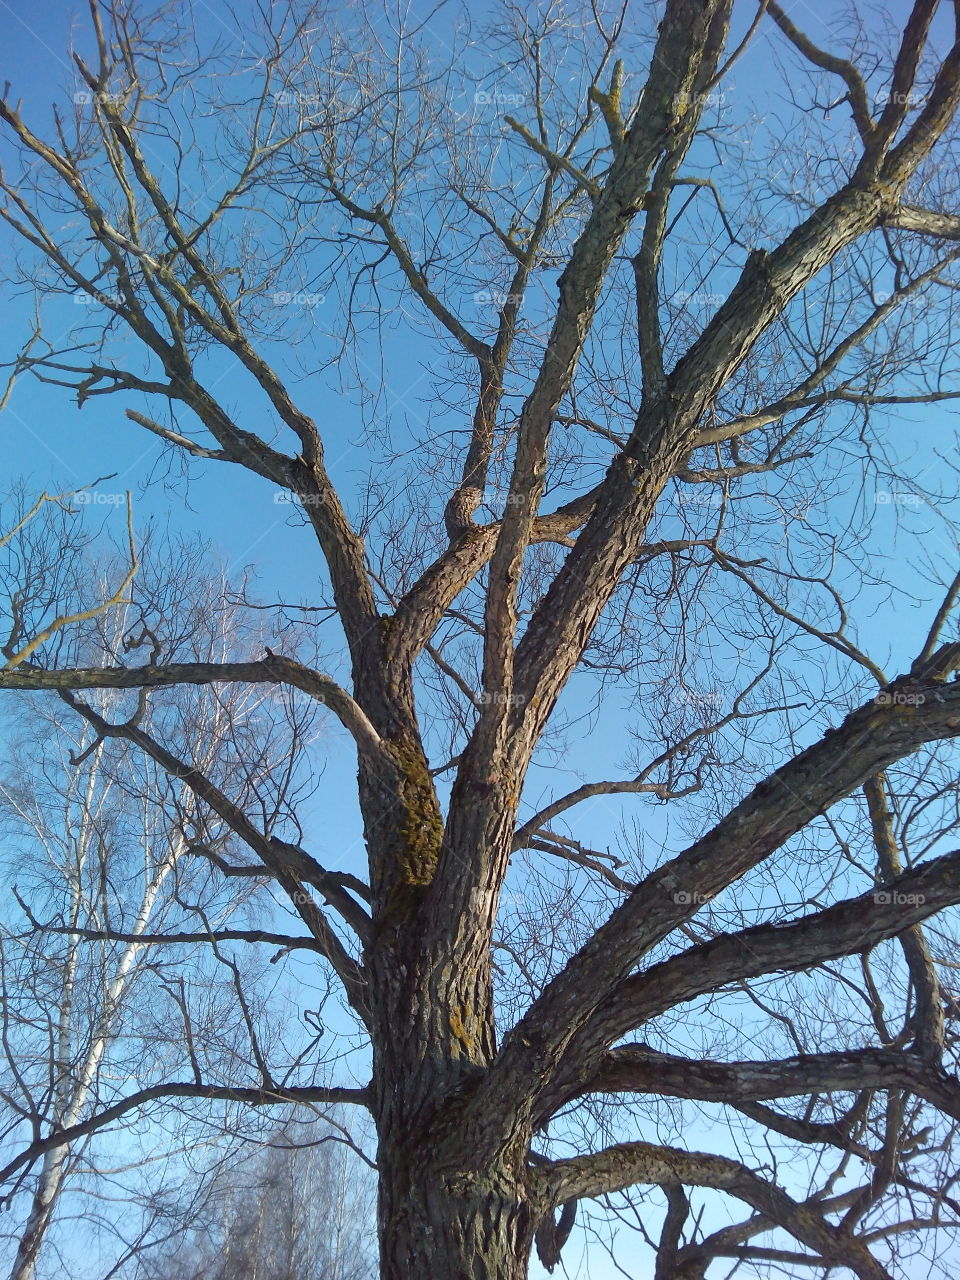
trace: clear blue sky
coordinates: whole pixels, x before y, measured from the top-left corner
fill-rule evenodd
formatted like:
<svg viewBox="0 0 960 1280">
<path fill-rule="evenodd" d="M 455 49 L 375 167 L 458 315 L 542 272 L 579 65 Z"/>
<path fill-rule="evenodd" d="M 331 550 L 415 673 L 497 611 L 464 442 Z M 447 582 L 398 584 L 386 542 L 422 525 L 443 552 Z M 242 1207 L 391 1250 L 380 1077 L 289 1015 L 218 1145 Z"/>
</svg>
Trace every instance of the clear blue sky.
<svg viewBox="0 0 960 1280">
<path fill-rule="evenodd" d="M 308 533 L 291 525 L 289 506 L 278 504 L 269 484 L 240 470 L 213 463 L 192 465 L 189 488 L 142 487 L 164 452 L 161 443 L 123 419 L 123 409 L 136 402 L 115 397 L 93 400 L 80 412 L 64 392 L 24 378 L 18 383 L 0 420 L 4 478 L 24 477 L 32 490 L 76 488 L 111 472 L 115 477 L 101 489 L 134 491 L 138 526 L 153 520 L 210 539 L 231 572 L 255 566 L 265 599 L 312 600 L 312 585 L 320 571 L 319 551 Z M 13 97 L 22 96 L 28 117 L 48 122 L 48 104 L 80 87 L 67 52 L 72 27 L 86 28 L 81 0 L 0 0 L 0 28 L 3 38 L 3 78 L 11 81 Z M 355 764 L 349 741 L 331 720 L 323 752 L 324 779 L 309 818 L 306 842 L 328 866 L 358 869 L 362 851 L 360 825 L 353 799 Z M 305 380 L 297 386 L 297 398 L 324 428 L 330 470 L 346 495 L 356 491 L 369 456 L 356 445 L 360 425 L 356 406 L 319 381 Z M 918 475 L 937 473 L 937 450 L 954 448 L 957 416 L 949 406 L 915 410 L 883 422 L 890 441 Z M 389 340 L 386 409 L 398 418 L 422 414 L 431 348 L 425 340 L 397 330 Z M 873 616 L 870 598 L 863 600 L 862 633 L 871 652 L 894 672 L 916 651 L 929 620 L 902 595 L 900 608 Z M 765 28 L 725 89 L 750 96 L 762 113 L 787 110 L 766 44 L 771 35 Z M 619 772 L 623 743 L 595 734 L 566 765 L 572 778 L 607 776 Z M 30 302 L 7 295 L 0 327 L 0 359 L 11 359 L 28 327 Z M 577 820 L 599 846 L 615 842 L 622 809 L 602 799 L 584 809 Z M 196 3 L 197 23 L 228 41 L 237 39 L 228 4 Z M 230 407 L 244 408 L 249 388 L 236 367 L 225 361 L 216 378 L 216 391 Z M 816 37 L 832 5 L 788 5 L 796 21 Z M 84 307 L 64 301 L 49 312 L 63 335 L 84 318 Z M 954 564 L 957 548 L 930 518 L 927 549 Z M 122 514 L 107 505 L 101 518 L 120 535 Z M 442 14 L 428 24 L 440 45 L 448 34 Z M 590 1272 L 599 1280 L 617 1274 L 595 1258 Z M 324 303 L 314 308 L 319 342 L 324 338 Z M 897 21 L 909 11 L 903 0 L 886 7 Z M 906 562 L 900 571 L 904 589 L 915 582 Z M 659 818 L 650 824 L 654 836 L 663 830 Z M 429 15 L 432 2 L 414 7 Z M 471 7 L 474 18 L 482 17 L 482 6 Z M 285 351 L 271 353 L 283 363 Z"/>
</svg>

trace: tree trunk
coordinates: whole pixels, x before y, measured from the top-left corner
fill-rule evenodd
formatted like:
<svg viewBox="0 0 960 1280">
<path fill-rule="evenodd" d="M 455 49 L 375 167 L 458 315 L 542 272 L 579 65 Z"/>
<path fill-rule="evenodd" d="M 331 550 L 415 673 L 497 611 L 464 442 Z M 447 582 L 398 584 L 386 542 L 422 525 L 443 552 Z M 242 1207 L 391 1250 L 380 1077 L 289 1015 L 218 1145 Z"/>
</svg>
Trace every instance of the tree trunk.
<svg viewBox="0 0 960 1280">
<path fill-rule="evenodd" d="M 38 1186 L 34 1194 L 28 1219 L 21 1233 L 18 1249 L 10 1274 L 10 1280 L 34 1280 L 39 1253 L 56 1206 L 63 1178 L 63 1169 L 68 1149 L 61 1148 L 49 1153 L 43 1164 Z"/>
<path fill-rule="evenodd" d="M 539 1218 L 526 1174 L 529 1133 L 519 1131 L 493 1161 L 482 1155 L 484 1133 L 466 1129 L 463 1111 L 494 1049 L 483 1014 L 491 999 L 487 974 L 479 968 L 467 973 L 446 970 L 446 982 L 434 968 L 429 979 L 411 963 L 394 978 L 391 1022 L 379 1021 L 375 1033 L 375 1117 L 378 1133 L 379 1198 L 378 1207 L 381 1280 L 524 1280 Z"/>
<path fill-rule="evenodd" d="M 392 1000 L 375 1025 L 375 1118 L 378 1134 L 379 1198 L 378 1209 L 381 1280 L 524 1280 L 539 1215 L 532 1204 L 526 1173 L 527 1133 L 520 1133 L 492 1163 L 481 1155 L 481 1134 L 465 1131 L 463 1109 L 494 1050 L 486 1016 L 491 994 L 486 972 L 478 968 L 469 973 L 418 969 L 412 954 L 416 944 L 400 954 L 392 948 L 393 982 L 380 982 L 379 991 L 392 991 Z"/>
<path fill-rule="evenodd" d="M 493 912 L 489 901 L 475 902 L 457 917 L 439 918 L 428 898 L 440 855 L 444 826 L 438 798 L 423 749 L 408 678 L 378 654 L 376 669 L 357 682 L 358 698 L 386 741 L 394 772 L 360 762 L 359 780 L 373 890 L 371 939 L 365 957 L 369 981 L 379 1179 L 378 1220 L 381 1280 L 525 1280 L 538 1217 L 531 1200 L 525 1171 L 529 1134 L 516 1134 L 495 1161 L 480 1155 L 480 1135 L 464 1133 L 461 1108 L 496 1053 L 489 941 Z M 462 859 L 470 862 L 490 852 L 476 832 Z M 508 839 L 508 822 L 500 839 Z"/>
<path fill-rule="evenodd" d="M 398 1142 L 389 1149 L 381 1142 L 379 1220 L 382 1280 L 525 1280 L 537 1218 L 526 1196 L 523 1177 L 502 1168 L 480 1172 L 439 1167 L 433 1152 L 419 1144 Z"/>
</svg>

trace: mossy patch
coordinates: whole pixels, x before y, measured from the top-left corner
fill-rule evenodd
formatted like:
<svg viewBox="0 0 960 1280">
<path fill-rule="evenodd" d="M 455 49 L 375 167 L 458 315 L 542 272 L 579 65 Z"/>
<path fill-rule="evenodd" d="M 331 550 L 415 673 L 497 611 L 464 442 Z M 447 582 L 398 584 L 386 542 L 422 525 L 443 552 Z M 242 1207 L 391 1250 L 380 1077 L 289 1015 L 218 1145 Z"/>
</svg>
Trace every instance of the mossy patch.
<svg viewBox="0 0 960 1280">
<path fill-rule="evenodd" d="M 477 1039 L 470 1029 L 473 1019 L 471 1012 L 467 1006 L 463 1005 L 460 1009 L 454 1008 L 449 1014 L 449 1025 L 455 1039 L 465 1052 L 468 1057 L 473 1057 L 477 1048 Z"/>
<path fill-rule="evenodd" d="M 403 880 L 409 887 L 430 885 L 436 870 L 443 833 L 443 821 L 432 780 L 422 751 L 414 744 L 394 740 L 390 744 L 390 751 L 397 763 L 400 773 L 399 800 L 402 812 L 400 823 L 397 856 Z"/>
</svg>

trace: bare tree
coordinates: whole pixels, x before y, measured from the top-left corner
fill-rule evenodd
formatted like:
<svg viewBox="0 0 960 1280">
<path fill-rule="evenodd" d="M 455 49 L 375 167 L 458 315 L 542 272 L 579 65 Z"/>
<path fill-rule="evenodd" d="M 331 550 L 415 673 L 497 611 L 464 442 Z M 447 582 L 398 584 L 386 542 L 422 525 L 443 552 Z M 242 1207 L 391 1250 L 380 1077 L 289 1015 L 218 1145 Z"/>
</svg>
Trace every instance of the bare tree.
<svg viewBox="0 0 960 1280">
<path fill-rule="evenodd" d="M 2 991 L 3 1095 L 8 1111 L 4 1142 L 13 1157 L 44 1131 L 73 1130 L 77 1139 L 45 1150 L 35 1174 L 25 1164 L 14 1207 L 27 1200 L 26 1216 L 18 1228 L 4 1233 L 16 1245 L 10 1280 L 30 1280 L 68 1192 L 77 1214 L 95 1193 L 99 1208 L 90 1237 L 114 1232 L 120 1239 L 118 1266 L 169 1235 L 177 1217 L 154 1210 L 163 1204 L 150 1174 L 162 1170 L 182 1184 L 190 1165 L 190 1132 L 170 1125 L 153 1127 L 145 1166 L 136 1136 L 98 1151 L 96 1117 L 113 1102 L 116 1081 L 136 1081 L 144 1092 L 164 1082 L 171 1060 L 188 1059 L 199 1074 L 204 1061 L 229 1074 L 229 1055 L 244 1059 L 245 1023 L 263 1002 L 256 968 L 236 955 L 257 946 L 295 945 L 252 900 L 257 880 L 211 869 L 210 856 L 229 868 L 232 837 L 201 819 L 193 792 L 125 743 L 104 741 L 55 696 L 53 702 L 20 706 L 8 738 L 11 760 L 0 783 L 0 809 L 9 846 L 10 907 L 0 923 L 0 985 Z M 211 703 L 179 688 L 168 706 L 206 775 L 239 778 L 229 765 L 232 743 L 255 766 L 261 795 L 271 790 L 277 807 L 304 793 L 296 762 L 310 725 L 301 717 L 290 721 L 258 696 L 245 700 L 238 685 Z M 182 556 L 168 575 L 190 583 L 172 611 L 178 629 L 190 625 L 192 645 L 212 661 L 239 641 L 246 626 L 240 608 L 224 606 L 228 583 L 204 584 L 199 558 Z M 132 599 L 103 617 L 104 630 L 86 660 L 108 661 L 132 639 L 156 569 L 149 562 Z M 38 581 L 45 576 L 41 542 L 35 539 L 27 557 Z M 202 1154 L 216 1139 L 212 1113 L 196 1139 Z M 101 702 L 101 712 L 123 716 L 122 694 L 111 693 Z M 104 1172 L 124 1150 L 127 1178 Z M 154 585 L 154 594 L 170 604 L 170 582 Z M 166 638 L 150 632 L 156 657 Z M 237 1130 L 229 1125 L 223 1137 L 236 1147 Z M 121 1202 L 113 1219 L 105 1207 L 108 1200 Z M 255 735 L 256 757 L 245 749 Z M 97 577 L 88 563 L 83 578 Z"/>
<path fill-rule="evenodd" d="M 143 1268 L 143 1280 L 195 1280 L 361 1280 L 366 1280 L 376 1269 L 375 1229 L 375 1191 L 372 1178 L 335 1132 L 320 1124 L 293 1123 L 275 1131 L 266 1145 L 222 1167 L 208 1185 L 202 1206 L 196 1210 L 188 1234 Z"/>
<path fill-rule="evenodd" d="M 960 1106 L 949 977 L 952 910 L 960 900 L 956 784 L 943 753 L 960 731 L 954 464 L 926 483 L 898 459 L 893 424 L 958 397 L 956 108 L 960 99 L 960 11 L 916 0 L 901 27 L 848 13 L 811 38 L 774 1 L 668 0 L 657 9 L 505 3 L 480 31 L 444 9 L 418 20 L 374 7 L 257 6 L 237 45 L 207 39 L 176 11 L 94 1 L 72 110 L 56 107 L 51 128 L 7 93 L 0 116 L 23 166 L 3 179 L 4 216 L 22 249 L 14 280 L 37 291 L 38 320 L 11 369 L 72 390 L 80 406 L 119 394 L 129 419 L 187 466 L 243 468 L 265 481 L 321 549 L 326 575 L 308 602 L 331 635 L 322 670 L 276 606 L 264 656 L 190 652 L 78 665 L 60 659 L 49 618 L 102 617 L 113 596 L 100 590 L 84 611 L 67 590 L 26 615 L 14 590 L 5 689 L 60 691 L 100 741 L 137 748 L 243 844 L 307 927 L 296 941 L 340 987 L 373 1057 L 369 1086 L 336 1088 L 274 1071 L 250 1034 L 251 1083 L 219 1089 L 237 1102 L 351 1102 L 370 1109 L 378 1138 L 380 1275 L 520 1280 L 533 1247 L 554 1267 L 582 1200 L 633 1214 L 638 1186 L 658 1280 L 704 1277 L 716 1258 L 806 1275 L 812 1267 L 877 1280 L 918 1251 L 933 1272 L 959 1218 L 949 1154 Z M 355 742 L 368 879 L 322 867 L 295 830 L 276 838 L 266 807 L 210 775 L 197 751 L 143 711 L 182 685 L 280 688 L 329 708 Z M 910 584 L 928 607 L 911 652 L 868 620 L 902 602 L 882 535 L 891 515 L 918 556 Z M 313 405 L 318 387 L 363 434 L 371 474 L 354 490 L 334 486 Z M 735 76 L 772 56 L 784 91 L 777 119 L 759 119 Z M 425 364 L 416 426 L 391 409 L 391 379 L 413 354 Z M 622 744 L 622 773 L 597 777 L 576 745 L 586 726 Z M 12 1177 L 79 1135 L 55 1124 L 3 1171 Z M 90 700 L 90 690 L 140 690 L 140 709 L 127 719 Z M 207 1092 L 206 1065 L 149 1093 L 183 1099 Z M 75 294 L 93 301 L 63 340 L 49 319 Z M 105 1127 L 148 1101 L 134 1090 L 86 1123 Z M 239 407 L 217 394 L 224 360 L 246 379 Z M 618 807 L 623 836 L 614 854 L 596 800 Z M 704 1152 L 684 1132 L 693 1109 L 711 1119 Z M 325 296 L 341 303 L 326 327 L 314 311 Z"/>
</svg>

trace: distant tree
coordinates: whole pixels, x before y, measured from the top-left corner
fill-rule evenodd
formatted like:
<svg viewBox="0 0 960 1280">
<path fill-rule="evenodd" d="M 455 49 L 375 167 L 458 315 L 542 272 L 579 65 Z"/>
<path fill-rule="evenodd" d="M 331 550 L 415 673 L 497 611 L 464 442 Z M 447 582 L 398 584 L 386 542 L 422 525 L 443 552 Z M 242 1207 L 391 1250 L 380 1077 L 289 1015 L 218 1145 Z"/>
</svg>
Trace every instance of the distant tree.
<svg viewBox="0 0 960 1280">
<path fill-rule="evenodd" d="M 369 1170 L 325 1125 L 298 1123 L 274 1131 L 265 1146 L 238 1155 L 209 1180 L 203 1200 L 194 1209 L 186 1237 L 145 1262 L 138 1276 L 145 1280 L 369 1280 L 376 1270 L 375 1186 Z"/>
<path fill-rule="evenodd" d="M 243 977 L 250 1018 L 258 987 L 256 969 L 233 952 L 279 939 L 257 923 L 250 876 L 223 877 L 208 861 L 227 859 L 236 842 L 231 832 L 201 817 L 193 791 L 124 742 L 103 740 L 56 695 L 52 700 L 21 704 L 7 721 L 6 760 L 0 771 L 0 821 L 5 839 L 3 874 L 9 891 L 0 921 L 0 1086 L 7 1109 L 3 1131 L 5 1159 L 21 1165 L 3 1235 L 14 1246 L 10 1280 L 33 1280 L 51 1236 L 70 1194 L 69 1216 L 109 1250 L 111 1233 L 120 1259 L 131 1241 L 136 1256 L 168 1233 L 176 1217 L 160 1211 L 152 1176 L 173 1166 L 176 1179 L 190 1175 L 183 1134 L 161 1125 L 145 1152 L 133 1131 L 108 1154 L 97 1141 L 99 1118 L 117 1099 L 117 1088 L 135 1080 L 145 1100 L 163 1087 L 172 1062 L 206 1063 L 228 1079 L 230 1052 L 246 1060 L 248 1031 L 236 1002 L 236 983 Z M 301 788 L 289 753 L 310 727 L 232 686 L 217 700 L 199 700 L 184 686 L 165 709 L 167 730 L 184 734 L 205 774 L 245 784 L 230 755 L 238 747 L 257 767 L 245 786 L 272 786 L 281 805 Z M 194 650 L 215 661 L 243 640 L 244 619 L 224 601 L 228 583 L 203 580 L 201 559 L 182 553 L 164 585 L 149 562 L 124 608 L 100 614 L 101 633 L 87 638 L 80 660 L 103 663 L 139 639 L 159 655 L 166 640 L 160 631 L 138 636 L 136 622 L 148 595 L 169 605 L 179 631 L 188 630 Z M 65 557 L 62 507 L 54 521 L 60 572 L 73 570 L 95 583 L 97 577 L 78 539 Z M 42 583 L 48 570 L 42 529 L 28 548 L 20 544 L 17 571 Z M 44 1131 L 73 1133 L 73 1140 L 43 1149 L 39 1164 L 23 1158 Z M 122 694 L 108 692 L 99 704 L 104 713 L 122 711 Z M 103 1174 L 122 1151 L 127 1178 Z M 256 758 L 246 751 L 250 734 L 256 737 Z M 287 731 L 282 749 L 276 744 L 280 723 Z M 66 648 L 70 631 L 61 627 L 58 640 Z M 201 1147 L 217 1139 L 208 1126 Z M 107 1199 L 120 1202 L 112 1216 L 105 1205 Z M 153 719 L 141 705 L 139 723 Z"/>
<path fill-rule="evenodd" d="M 284 897 L 296 926 L 281 944 L 299 1012 L 334 982 L 350 1011 L 322 1021 L 336 1078 L 292 1038 L 260 1036 L 237 970 L 233 1006 L 245 1031 L 216 1058 L 171 1062 L 163 1099 L 366 1107 L 377 1137 L 379 1265 L 383 1280 L 523 1280 L 533 1250 L 554 1268 L 575 1222 L 632 1221 L 657 1280 L 695 1280 L 739 1270 L 880 1277 L 956 1273 L 956 1129 L 960 1116 L 953 995 L 960 878 L 956 771 L 947 750 L 960 731 L 956 461 L 911 468 L 896 447 L 897 420 L 947 411 L 960 394 L 959 5 L 915 0 L 901 14 L 814 5 L 810 35 L 775 0 L 500 4 L 495 10 L 284 3 L 218 8 L 91 0 L 88 34 L 75 36 L 77 84 L 48 118 L 8 89 L 0 116 L 11 151 L 0 209 L 18 248 L 10 286 L 36 297 L 37 321 L 11 356 L 11 375 L 67 388 L 82 408 L 114 403 L 174 465 L 263 481 L 264 506 L 302 529 L 306 616 L 272 586 L 260 603 L 266 643 L 212 657 L 187 636 L 152 656 L 123 647 L 90 666 L 57 647 L 124 595 L 120 577 L 40 591 L 28 616 L 15 583 L 3 689 L 61 692 L 99 741 L 141 752 L 249 852 L 209 864 Z M 259 778 L 256 733 L 219 778 L 164 709 L 178 687 L 285 691 L 294 707 L 325 705 L 353 739 L 367 874 L 323 865 L 294 805 L 277 809 Z M 16 1178 L 79 1134 L 52 1122 L 0 1174 Z M 106 1128 L 158 1099 L 120 1086 L 89 1124 Z M 123 711 L 94 699 L 127 690 Z"/>
</svg>

